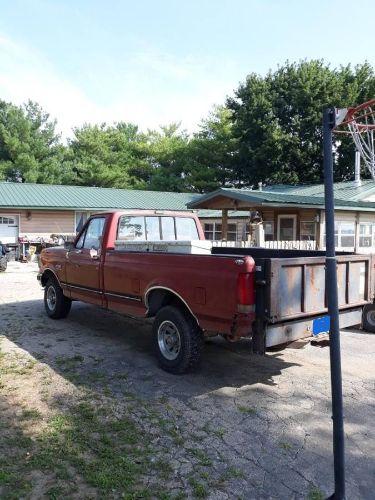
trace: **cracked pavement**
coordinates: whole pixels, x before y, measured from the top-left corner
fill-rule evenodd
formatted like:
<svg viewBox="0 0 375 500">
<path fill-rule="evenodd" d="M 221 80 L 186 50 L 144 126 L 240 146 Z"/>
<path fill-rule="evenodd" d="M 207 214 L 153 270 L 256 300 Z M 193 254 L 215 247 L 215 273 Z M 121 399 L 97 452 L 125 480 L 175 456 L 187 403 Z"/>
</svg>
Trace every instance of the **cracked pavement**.
<svg viewBox="0 0 375 500">
<path fill-rule="evenodd" d="M 165 489 L 172 494 L 184 493 L 189 499 L 194 496 L 193 480 L 202 482 L 209 499 L 276 499 L 323 498 L 333 493 L 332 431 L 330 401 L 329 348 L 315 346 L 302 342 L 299 348 L 293 345 L 283 350 L 270 352 L 264 357 L 251 354 L 249 340 L 232 345 L 218 337 L 207 341 L 200 370 L 178 377 L 159 370 L 151 349 L 150 322 L 131 319 L 85 304 L 74 303 L 69 318 L 54 322 L 45 315 L 42 298 L 43 292 L 36 280 L 37 266 L 33 264 L 10 263 L 7 272 L 0 275 L 0 329 L 3 352 L 24 354 L 42 362 L 49 372 L 51 390 L 56 398 L 75 390 L 73 378 L 67 390 L 67 374 L 56 360 L 71 356 L 82 356 L 81 370 L 97 374 L 96 378 L 85 382 L 91 390 L 107 387 L 120 409 L 127 397 L 142 401 L 149 408 L 157 408 L 170 432 L 165 433 L 159 419 L 146 419 L 136 404 L 134 410 L 143 428 L 150 436 L 157 455 L 167 456 L 172 473 L 165 483 Z M 353 329 L 342 331 L 342 356 L 346 449 L 347 499 L 374 499 L 375 479 L 375 446 L 373 421 L 375 416 L 375 335 Z M 151 488 L 156 478 L 144 478 Z"/>
</svg>

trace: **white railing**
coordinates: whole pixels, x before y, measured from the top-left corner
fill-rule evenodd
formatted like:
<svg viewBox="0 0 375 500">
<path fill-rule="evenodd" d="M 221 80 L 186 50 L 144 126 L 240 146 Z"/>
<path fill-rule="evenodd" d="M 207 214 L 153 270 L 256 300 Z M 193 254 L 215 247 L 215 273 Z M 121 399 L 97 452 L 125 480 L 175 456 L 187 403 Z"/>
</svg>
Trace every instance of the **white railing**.
<svg viewBox="0 0 375 500">
<path fill-rule="evenodd" d="M 275 240 L 273 241 L 266 241 L 260 247 L 264 248 L 273 249 L 283 249 L 306 250 L 316 250 L 316 241 L 310 241 L 303 240 L 287 241 Z M 258 247 L 251 241 L 232 241 L 214 240 L 212 242 L 213 246 L 226 247 L 248 248 L 253 247 Z"/>
</svg>

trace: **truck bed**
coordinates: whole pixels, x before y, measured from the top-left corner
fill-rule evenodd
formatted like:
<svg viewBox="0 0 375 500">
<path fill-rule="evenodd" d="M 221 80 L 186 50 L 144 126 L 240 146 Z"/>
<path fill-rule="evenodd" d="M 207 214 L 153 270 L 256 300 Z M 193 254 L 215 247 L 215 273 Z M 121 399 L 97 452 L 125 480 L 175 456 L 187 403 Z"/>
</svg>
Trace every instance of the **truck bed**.
<svg viewBox="0 0 375 500">
<path fill-rule="evenodd" d="M 256 248 L 231 248 L 213 247 L 212 254 L 250 255 L 254 259 L 256 266 L 256 315 L 258 323 L 258 332 L 261 324 L 265 325 L 267 340 L 266 345 L 276 345 L 283 337 L 285 342 L 301 337 L 311 335 L 312 323 L 313 319 L 327 314 L 327 300 L 325 288 L 325 253 L 321 251 L 283 250 L 275 250 Z M 373 300 L 373 289 L 372 270 L 374 265 L 372 255 L 360 255 L 342 252 L 337 255 L 338 292 L 340 315 L 340 323 L 342 327 L 361 323 L 361 311 L 364 305 Z"/>
</svg>

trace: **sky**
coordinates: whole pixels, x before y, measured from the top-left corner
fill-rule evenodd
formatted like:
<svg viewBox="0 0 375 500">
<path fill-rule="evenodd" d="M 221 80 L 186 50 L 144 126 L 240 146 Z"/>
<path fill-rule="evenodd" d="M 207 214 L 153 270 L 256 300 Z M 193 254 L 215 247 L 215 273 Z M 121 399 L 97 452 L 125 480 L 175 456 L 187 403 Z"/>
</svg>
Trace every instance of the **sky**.
<svg viewBox="0 0 375 500">
<path fill-rule="evenodd" d="M 127 121 L 138 124 L 142 130 L 178 121 L 189 133 L 196 130 L 215 104 L 223 104 L 250 72 L 263 74 L 287 61 L 322 58 L 333 66 L 369 62 L 375 66 L 374 34 L 375 0 L 271 0 L 118 0 L 0 0 L 0 99 L 20 104 L 30 99 L 37 101 L 58 123 L 58 128 L 65 138 L 71 136 L 73 127 L 88 123 Z"/>
</svg>

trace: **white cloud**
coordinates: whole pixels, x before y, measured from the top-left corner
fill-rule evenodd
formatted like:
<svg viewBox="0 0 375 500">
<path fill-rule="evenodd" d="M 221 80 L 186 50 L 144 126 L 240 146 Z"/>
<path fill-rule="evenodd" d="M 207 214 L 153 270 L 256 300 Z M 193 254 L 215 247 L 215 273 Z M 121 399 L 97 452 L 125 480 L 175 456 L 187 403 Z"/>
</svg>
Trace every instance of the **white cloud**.
<svg viewBox="0 0 375 500">
<path fill-rule="evenodd" d="M 130 59 L 126 68 L 126 79 L 121 72 L 117 76 L 115 64 L 113 71 L 114 78 L 123 78 L 123 85 L 115 92 L 109 87 L 104 105 L 94 101 L 83 88 L 61 75 L 54 65 L 39 52 L 6 37 L 0 35 L 0 98 L 19 104 L 29 99 L 37 101 L 53 118 L 57 118 L 59 128 L 65 137 L 71 135 L 71 128 L 87 122 L 96 122 L 131 121 L 140 125 L 142 129 L 151 128 L 174 121 L 181 121 L 183 127 L 190 131 L 194 130 L 201 119 L 205 117 L 214 104 L 221 103 L 236 83 L 230 77 L 233 68 L 221 66 L 213 69 L 207 62 L 197 61 L 192 58 L 178 59 L 150 48 L 141 50 Z"/>
</svg>

